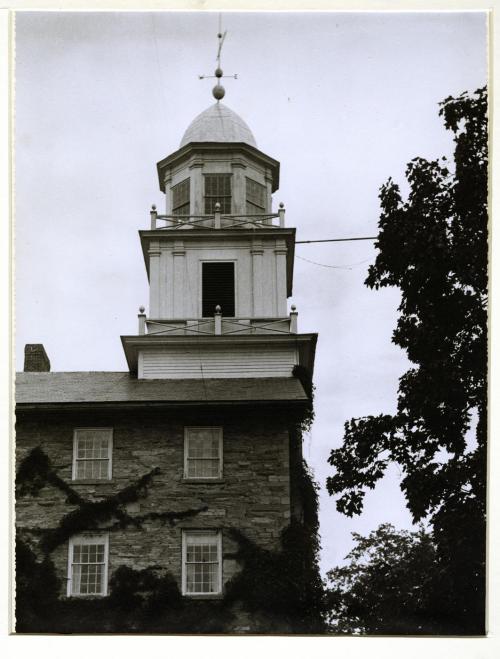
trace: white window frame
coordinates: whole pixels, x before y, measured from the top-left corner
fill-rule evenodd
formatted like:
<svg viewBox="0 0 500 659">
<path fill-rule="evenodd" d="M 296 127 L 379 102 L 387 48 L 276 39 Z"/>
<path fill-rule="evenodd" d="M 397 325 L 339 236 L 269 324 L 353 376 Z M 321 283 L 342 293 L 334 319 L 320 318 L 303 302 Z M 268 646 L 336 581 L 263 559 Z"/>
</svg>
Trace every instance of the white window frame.
<svg viewBox="0 0 500 659">
<path fill-rule="evenodd" d="M 73 450 L 72 473 L 72 480 L 86 480 L 77 478 L 78 446 L 78 433 L 81 431 L 100 431 L 108 433 L 108 465 L 107 476 L 104 478 L 93 478 L 89 480 L 96 480 L 103 481 L 112 479 L 112 468 L 113 446 L 113 428 L 99 427 L 82 427 L 78 428 L 75 428 L 73 432 Z"/>
<path fill-rule="evenodd" d="M 109 536 L 107 533 L 103 534 L 91 533 L 84 533 L 70 538 L 68 546 L 68 564 L 67 587 L 67 596 L 79 598 L 94 598 L 107 596 L 108 592 L 108 574 L 109 552 Z M 85 593 L 72 593 L 73 567 L 74 545 L 84 545 L 86 544 L 104 544 L 104 574 L 103 579 L 104 585 L 102 593 L 93 593 L 89 594 Z"/>
<path fill-rule="evenodd" d="M 222 533 L 220 530 L 208 529 L 184 529 L 182 532 L 182 595 L 189 597 L 206 597 L 208 598 L 222 594 Z M 217 576 L 217 590 L 209 593 L 205 592 L 188 592 L 187 587 L 187 547 L 189 535 L 193 535 L 204 536 L 211 535 L 215 537 L 217 542 L 217 561 L 218 565 Z"/>
<path fill-rule="evenodd" d="M 184 428 L 184 479 L 193 480 L 212 480 L 221 479 L 223 475 L 223 428 L 220 426 L 188 426 Z M 207 431 L 217 431 L 219 435 L 219 464 L 217 476 L 189 476 L 188 465 L 188 452 L 189 434 L 191 430 L 200 431 L 200 430 Z"/>
</svg>

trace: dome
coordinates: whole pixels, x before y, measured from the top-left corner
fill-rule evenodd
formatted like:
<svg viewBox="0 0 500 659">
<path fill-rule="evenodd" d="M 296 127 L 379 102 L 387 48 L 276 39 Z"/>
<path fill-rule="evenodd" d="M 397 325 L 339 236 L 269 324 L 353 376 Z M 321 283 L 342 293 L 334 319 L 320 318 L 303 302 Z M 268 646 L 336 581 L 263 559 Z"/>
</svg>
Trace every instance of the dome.
<svg viewBox="0 0 500 659">
<path fill-rule="evenodd" d="M 180 148 L 192 142 L 242 142 L 250 145 L 256 147 L 256 141 L 250 129 L 240 116 L 224 105 L 220 103 L 216 103 L 197 116 L 191 123 L 185 132 L 181 141 Z"/>
</svg>

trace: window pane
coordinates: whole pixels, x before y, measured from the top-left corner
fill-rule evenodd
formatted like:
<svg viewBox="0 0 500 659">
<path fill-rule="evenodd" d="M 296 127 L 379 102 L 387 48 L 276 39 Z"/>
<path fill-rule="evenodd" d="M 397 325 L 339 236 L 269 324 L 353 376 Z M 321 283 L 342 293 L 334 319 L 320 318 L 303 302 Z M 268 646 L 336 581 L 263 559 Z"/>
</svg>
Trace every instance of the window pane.
<svg viewBox="0 0 500 659">
<path fill-rule="evenodd" d="M 190 478 L 216 478 L 220 475 L 221 467 L 221 432 L 219 428 L 208 428 L 204 429 L 188 429 L 186 440 L 186 476 Z"/>
<path fill-rule="evenodd" d="M 95 595 L 104 594 L 105 588 L 104 578 L 105 574 L 105 544 L 94 542 L 73 544 L 73 561 L 71 571 L 71 593 L 75 595 Z"/>
<path fill-rule="evenodd" d="M 202 533 L 198 534 L 194 533 L 189 533 L 186 538 L 186 588 L 188 593 L 217 593 L 219 590 L 219 571 L 220 565 L 219 546 L 218 541 L 219 537 L 219 533 Z"/>
<path fill-rule="evenodd" d="M 75 478 L 80 479 L 107 479 L 109 470 L 110 448 L 111 435 L 109 430 L 91 429 L 80 429 L 76 431 L 76 455 Z"/>
</svg>

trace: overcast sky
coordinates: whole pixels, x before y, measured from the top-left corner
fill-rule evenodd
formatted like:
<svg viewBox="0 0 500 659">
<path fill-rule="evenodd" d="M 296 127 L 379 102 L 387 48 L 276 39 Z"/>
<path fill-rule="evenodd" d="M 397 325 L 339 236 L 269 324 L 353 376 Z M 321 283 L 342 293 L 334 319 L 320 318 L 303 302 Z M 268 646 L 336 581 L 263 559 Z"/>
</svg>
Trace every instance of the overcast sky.
<svg viewBox="0 0 500 659">
<path fill-rule="evenodd" d="M 211 104 L 212 80 L 198 80 L 199 73 L 214 73 L 219 15 L 207 13 L 20 13 L 16 22 L 16 314 L 17 368 L 22 371 L 24 343 L 44 343 L 54 370 L 127 370 L 119 335 L 137 333 L 137 307 L 148 302 L 148 284 L 136 231 L 148 228 L 150 204 L 163 208 L 155 163 L 177 149 L 184 130 L 195 116 Z M 221 59 L 225 74 L 238 73 L 238 80 L 225 80 L 225 104 L 242 116 L 256 137 L 258 148 L 281 162 L 281 184 L 272 204 L 286 203 L 286 225 L 297 227 L 297 240 L 376 235 L 379 211 L 378 189 L 390 177 L 403 184 L 406 163 L 417 155 L 431 159 L 452 153 L 452 141 L 438 114 L 438 102 L 448 97 L 486 84 L 486 14 L 470 13 L 224 13 L 223 26 L 228 32 Z M 299 313 L 299 332 L 319 332 L 315 377 L 316 422 L 303 450 L 322 488 L 321 502 L 322 570 L 338 565 L 351 546 L 350 531 L 366 533 L 387 520 L 399 527 L 411 525 L 400 490 L 397 468 L 367 497 L 364 515 L 351 520 L 336 513 L 334 500 L 324 492 L 329 450 L 341 444 L 344 422 L 354 416 L 395 412 L 398 378 L 409 367 L 403 352 L 389 341 L 397 319 L 398 291 L 371 291 L 363 285 L 368 265 L 376 258 L 372 242 L 297 245 L 293 299 Z"/>
</svg>

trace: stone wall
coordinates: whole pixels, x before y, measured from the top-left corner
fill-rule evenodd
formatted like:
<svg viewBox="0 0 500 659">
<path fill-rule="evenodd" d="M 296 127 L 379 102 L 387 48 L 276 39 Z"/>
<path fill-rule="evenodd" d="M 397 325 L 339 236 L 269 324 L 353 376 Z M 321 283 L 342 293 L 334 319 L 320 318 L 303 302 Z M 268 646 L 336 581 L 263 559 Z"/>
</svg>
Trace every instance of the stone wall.
<svg viewBox="0 0 500 659">
<path fill-rule="evenodd" d="M 228 535 L 228 529 L 237 528 L 259 545 L 270 549 L 279 546 L 280 531 L 290 522 L 290 437 L 285 414 L 266 415 L 257 411 L 210 414 L 199 410 L 182 413 L 165 411 L 161 412 L 98 412 L 94 411 L 52 414 L 20 415 L 17 420 L 17 456 L 18 464 L 34 446 L 40 446 L 49 457 L 57 473 L 85 498 L 96 500 L 117 492 L 158 466 L 160 473 L 153 478 L 147 497 L 127 506 L 131 516 L 159 512 L 207 508 L 172 525 L 156 521 L 146 522 L 141 530 L 133 527 L 111 531 L 109 537 L 109 576 L 118 566 L 125 565 L 138 569 L 154 566 L 161 572 L 167 570 L 181 583 L 181 532 L 183 528 L 221 530 L 223 535 L 223 583 L 231 578 L 239 567 L 233 555 L 237 548 Z M 215 425 L 223 427 L 223 478 L 217 482 L 192 483 L 183 481 L 184 426 Z M 113 480 L 82 483 L 71 480 L 74 427 L 113 427 Z M 36 540 L 38 529 L 54 528 L 73 507 L 66 503 L 64 493 L 49 485 L 43 488 L 37 497 L 24 497 L 16 502 L 16 521 L 18 530 Z M 66 583 L 68 548 L 67 543 L 54 550 L 51 556 L 62 582 Z"/>
</svg>

